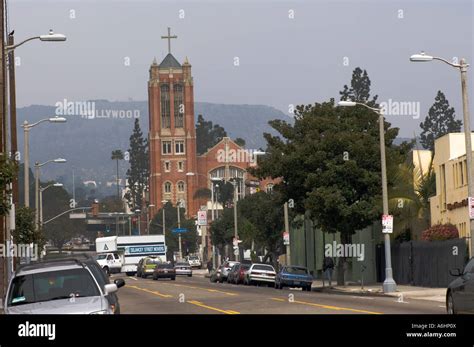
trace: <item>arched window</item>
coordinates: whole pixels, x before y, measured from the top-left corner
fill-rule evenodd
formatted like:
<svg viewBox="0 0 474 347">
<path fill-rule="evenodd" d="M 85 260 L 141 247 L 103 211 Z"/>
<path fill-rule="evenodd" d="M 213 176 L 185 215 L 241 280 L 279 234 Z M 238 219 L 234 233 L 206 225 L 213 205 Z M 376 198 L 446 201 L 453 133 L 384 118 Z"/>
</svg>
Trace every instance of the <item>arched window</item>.
<svg viewBox="0 0 474 347">
<path fill-rule="evenodd" d="M 162 84 L 160 89 L 161 93 L 161 112 L 162 128 L 170 128 L 171 124 L 170 120 L 170 102 L 169 85 L 167 84 Z"/>
<path fill-rule="evenodd" d="M 183 181 L 179 181 L 177 184 L 177 190 L 180 194 L 181 193 L 185 191 L 185 183 Z"/>
<path fill-rule="evenodd" d="M 172 192 L 172 184 L 169 182 L 165 182 L 164 185 L 164 193 L 169 194 Z"/>
<path fill-rule="evenodd" d="M 174 87 L 174 107 L 175 127 L 178 128 L 183 128 L 184 126 L 184 107 L 183 88 L 182 84 L 175 84 Z"/>
<path fill-rule="evenodd" d="M 271 193 L 273 192 L 274 184 L 270 183 L 266 185 L 266 191 L 267 193 Z"/>
</svg>

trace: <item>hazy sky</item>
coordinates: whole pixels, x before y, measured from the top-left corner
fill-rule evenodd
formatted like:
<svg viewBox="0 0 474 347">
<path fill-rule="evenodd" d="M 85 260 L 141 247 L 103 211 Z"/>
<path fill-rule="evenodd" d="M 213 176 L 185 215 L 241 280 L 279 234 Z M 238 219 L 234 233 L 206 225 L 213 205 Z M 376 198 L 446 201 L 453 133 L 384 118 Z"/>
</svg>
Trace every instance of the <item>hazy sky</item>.
<svg viewBox="0 0 474 347">
<path fill-rule="evenodd" d="M 172 52 L 181 63 L 187 55 L 193 67 L 196 101 L 236 104 L 264 104 L 273 106 L 287 113 L 290 104 L 304 104 L 324 101 L 332 97 L 338 98 L 343 85 L 349 83 L 352 71 L 357 65 L 367 70 L 372 82 L 372 94 L 379 94 L 379 101 L 414 102 L 420 104 L 421 118 L 415 119 L 416 115 L 391 115 L 386 118 L 401 129 L 401 136 L 412 136 L 434 100 L 437 90 L 441 89 L 455 108 L 457 116 L 462 118 L 459 71 L 440 62 L 410 64 L 409 55 L 422 51 L 451 60 L 455 57 L 464 57 L 473 62 L 473 1 L 448 0 L 442 1 L 283 1 L 161 1 L 128 0 L 72 1 L 9 0 L 9 29 L 14 29 L 17 42 L 25 38 L 45 33 L 51 28 L 68 36 L 66 43 L 30 42 L 15 51 L 21 62 L 17 69 L 17 106 L 36 104 L 53 104 L 60 100 L 81 101 L 91 99 L 127 100 L 145 100 L 147 96 L 148 69 L 154 57 L 161 60 L 167 52 L 167 42 L 160 39 L 169 25 L 178 38 L 172 42 Z M 470 71 L 470 97 L 473 106 L 474 80 Z M 233 65 L 237 56 L 240 66 Z"/>
</svg>

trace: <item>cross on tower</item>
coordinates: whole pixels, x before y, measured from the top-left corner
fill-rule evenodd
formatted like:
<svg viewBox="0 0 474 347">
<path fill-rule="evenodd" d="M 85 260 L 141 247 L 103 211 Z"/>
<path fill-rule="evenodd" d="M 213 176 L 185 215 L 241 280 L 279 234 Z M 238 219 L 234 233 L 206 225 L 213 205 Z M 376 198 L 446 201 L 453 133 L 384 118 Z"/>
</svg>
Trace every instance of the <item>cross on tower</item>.
<svg viewBox="0 0 474 347">
<path fill-rule="evenodd" d="M 161 36 L 162 39 L 167 39 L 168 41 L 168 52 L 171 53 L 171 39 L 175 39 L 178 37 L 175 35 L 171 36 L 171 32 L 169 31 L 171 31 L 170 27 L 166 28 L 168 29 L 168 35 L 166 36 Z"/>
</svg>

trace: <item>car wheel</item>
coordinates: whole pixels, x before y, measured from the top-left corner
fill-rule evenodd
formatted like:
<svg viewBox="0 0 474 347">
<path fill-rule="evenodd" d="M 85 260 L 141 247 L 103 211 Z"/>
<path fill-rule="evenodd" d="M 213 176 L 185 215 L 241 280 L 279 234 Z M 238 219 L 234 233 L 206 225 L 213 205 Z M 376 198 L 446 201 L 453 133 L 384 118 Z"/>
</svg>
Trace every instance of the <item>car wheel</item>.
<svg viewBox="0 0 474 347">
<path fill-rule="evenodd" d="M 270 283 L 269 282 L 267 286 L 270 288 L 274 287 L 274 284 Z"/>
<path fill-rule="evenodd" d="M 152 278 L 152 279 L 156 281 L 157 279 L 157 278 L 154 274 Z"/>
<path fill-rule="evenodd" d="M 172 282 L 173 281 L 176 280 L 176 277 L 171 277 Z"/>
<path fill-rule="evenodd" d="M 454 301 L 452 295 L 452 293 L 449 293 L 447 299 L 446 308 L 447 306 L 447 313 L 450 314 L 456 314 L 456 313 L 454 305 Z"/>
<path fill-rule="evenodd" d="M 189 274 L 188 277 L 192 277 L 192 274 Z"/>
<path fill-rule="evenodd" d="M 110 271 L 108 267 L 104 267 L 103 269 L 106 275 L 109 276 L 110 276 Z"/>
</svg>

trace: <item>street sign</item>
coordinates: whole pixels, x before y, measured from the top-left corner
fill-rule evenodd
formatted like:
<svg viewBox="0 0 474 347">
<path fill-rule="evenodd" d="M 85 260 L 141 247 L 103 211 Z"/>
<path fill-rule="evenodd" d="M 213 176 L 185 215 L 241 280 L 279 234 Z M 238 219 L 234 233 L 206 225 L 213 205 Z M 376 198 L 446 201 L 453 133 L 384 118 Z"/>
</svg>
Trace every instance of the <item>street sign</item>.
<svg viewBox="0 0 474 347">
<path fill-rule="evenodd" d="M 70 213 L 69 215 L 70 219 L 86 219 L 86 213 Z"/>
<path fill-rule="evenodd" d="M 289 232 L 284 232 L 283 235 L 283 244 L 285 245 L 289 245 L 290 243 L 290 236 Z"/>
<path fill-rule="evenodd" d="M 382 232 L 385 233 L 393 233 L 393 216 L 391 215 L 383 215 L 382 218 Z"/>
<path fill-rule="evenodd" d="M 174 228 L 173 230 L 172 228 L 172 233 L 184 233 L 188 231 L 186 228 Z"/>
<path fill-rule="evenodd" d="M 470 219 L 474 219 L 474 197 L 469 197 L 468 201 L 469 209 L 469 217 Z"/>
<path fill-rule="evenodd" d="M 198 211 L 197 215 L 198 219 L 197 221 L 197 225 L 202 226 L 208 225 L 207 224 L 207 211 Z"/>
</svg>

